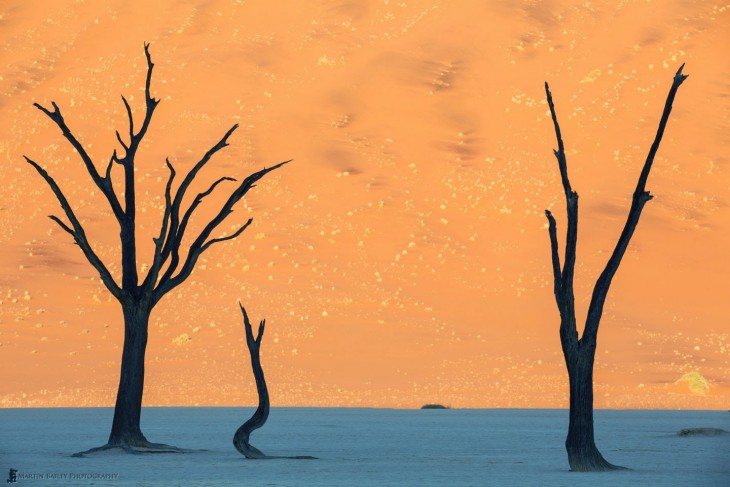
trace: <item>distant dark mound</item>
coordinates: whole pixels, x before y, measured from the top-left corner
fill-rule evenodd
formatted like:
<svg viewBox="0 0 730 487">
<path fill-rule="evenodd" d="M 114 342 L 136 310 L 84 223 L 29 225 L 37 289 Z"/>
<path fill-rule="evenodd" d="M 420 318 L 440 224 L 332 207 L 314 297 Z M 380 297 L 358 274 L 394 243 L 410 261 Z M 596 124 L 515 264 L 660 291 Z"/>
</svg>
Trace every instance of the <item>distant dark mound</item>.
<svg viewBox="0 0 730 487">
<path fill-rule="evenodd" d="M 676 434 L 679 436 L 685 437 L 694 436 L 702 436 L 706 437 L 711 436 L 718 436 L 728 434 L 727 431 L 720 428 L 689 428 L 687 429 L 683 429 Z"/>
<path fill-rule="evenodd" d="M 426 404 L 421 407 L 421 409 L 450 409 L 449 407 L 439 404 Z"/>
</svg>

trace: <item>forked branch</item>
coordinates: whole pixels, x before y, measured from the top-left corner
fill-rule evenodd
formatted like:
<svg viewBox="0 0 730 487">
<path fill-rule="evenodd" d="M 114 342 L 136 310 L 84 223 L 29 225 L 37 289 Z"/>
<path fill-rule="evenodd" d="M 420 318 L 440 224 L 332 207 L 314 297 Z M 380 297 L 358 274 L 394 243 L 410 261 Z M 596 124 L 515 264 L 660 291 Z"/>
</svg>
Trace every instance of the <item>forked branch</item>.
<svg viewBox="0 0 730 487">
<path fill-rule="evenodd" d="M 671 112 L 673 102 L 679 87 L 688 76 L 682 74 L 683 64 L 676 73 L 665 104 L 664 109 L 655 138 L 641 172 L 633 196 L 627 220 L 613 252 L 594 287 L 582 340 L 586 339 L 594 344 L 604 305 L 610 285 L 636 228 L 645 203 L 652 198 L 645 186 Z M 558 163 L 567 206 L 568 226 L 566 236 L 565 263 L 561 272 L 555 220 L 550 211 L 546 210 L 546 216 L 548 220 L 555 294 L 557 302 L 562 318 L 571 318 L 575 322 L 573 303 L 573 279 L 576 254 L 578 211 L 578 196 L 570 185 L 563 141 L 549 86 L 545 82 L 545 91 L 555 130 L 558 148 L 554 153 Z"/>
<path fill-rule="evenodd" d="M 87 259 L 90 263 L 99 273 L 101 280 L 109 290 L 117 299 L 121 299 L 122 291 L 115 281 L 111 274 L 97 255 L 89 243 L 82 226 L 72 209 L 67 199 L 54 179 L 38 164 L 26 156 L 23 156 L 28 163 L 40 174 L 49 186 L 59 202 L 71 225 L 70 227 L 63 222 L 56 216 L 49 216 L 52 220 L 73 237 L 76 243 L 81 249 Z"/>
<path fill-rule="evenodd" d="M 153 239 L 155 246 L 153 259 L 153 263 L 148 274 L 143 283 L 142 287 L 145 293 L 149 293 L 152 289 L 157 280 L 162 262 L 162 250 L 164 243 L 164 239 L 169 225 L 171 209 L 171 188 L 176 173 L 174 168 L 166 157 L 166 164 L 170 172 L 165 190 L 165 205 L 160 232 L 158 237 Z"/>
<path fill-rule="evenodd" d="M 145 114 L 141 125 L 139 131 L 135 132 L 135 124 L 132 109 L 126 97 L 121 96 L 127 114 L 128 120 L 129 143 L 124 142 L 118 131 L 116 131 L 116 138 L 125 150 L 125 155 L 121 158 L 117 158 L 118 162 L 125 166 L 125 171 L 129 171 L 127 166 L 133 166 L 135 154 L 148 129 L 155 109 L 161 100 L 151 97 L 151 83 L 154 64 L 151 59 L 149 48 L 149 43 L 144 43 L 144 50 L 147 63 L 147 71 L 145 85 Z"/>
<path fill-rule="evenodd" d="M 172 203 L 170 215 L 170 223 L 167 234 L 165 245 L 162 251 L 162 262 L 166 261 L 167 259 L 182 239 L 183 234 L 179 233 L 181 205 L 186 192 L 199 172 L 218 151 L 228 146 L 228 139 L 234 131 L 238 128 L 238 124 L 234 124 L 215 145 L 208 150 L 205 154 L 190 170 L 183 179 L 175 194 Z M 208 190 L 211 191 L 215 188 L 215 184 Z M 189 209 L 187 213 L 191 213 Z"/>
<path fill-rule="evenodd" d="M 177 274 L 173 276 L 169 269 L 165 273 L 154 291 L 153 301 L 157 302 L 162 296 L 183 282 L 192 272 L 201 254 L 214 244 L 236 238 L 252 223 L 250 219 L 232 235 L 218 238 L 210 238 L 213 231 L 231 214 L 236 203 L 241 200 L 250 189 L 254 187 L 256 182 L 272 171 L 286 164 L 291 161 L 285 161 L 268 168 L 263 169 L 246 177 L 233 192 L 216 215 L 203 229 L 191 245 L 183 265 Z M 170 264 L 171 268 L 177 265 L 179 246 L 181 240 L 177 236 L 170 240 L 170 252 L 174 252 L 173 260 Z M 175 202 L 173 202 L 173 213 L 170 220 L 174 223 Z M 165 252 L 163 248 L 163 262 L 165 258 Z M 172 224 L 169 230 L 172 231 Z"/>
<path fill-rule="evenodd" d="M 558 149 L 553 151 L 558 163 L 561 180 L 566 200 L 567 226 L 563 268 L 561 269 L 558 249 L 557 224 L 551 212 L 546 209 L 546 214 L 549 224 L 549 233 L 551 245 L 551 255 L 554 279 L 554 290 L 557 305 L 561 315 L 561 336 L 570 341 L 577 336 L 576 322 L 574 314 L 574 291 L 573 282 L 576 257 L 578 226 L 578 195 L 570 185 L 564 144 L 554 105 L 548 83 L 546 81 L 545 90 L 558 145 Z M 569 345 L 564 342 L 564 347 Z"/>
<path fill-rule="evenodd" d="M 179 249 L 185 235 L 185 231 L 190 219 L 199 205 L 205 197 L 212 193 L 219 184 L 225 181 L 237 181 L 233 178 L 227 177 L 222 177 L 217 180 L 205 191 L 198 194 L 193 202 L 186 212 L 181 221 L 179 221 L 179 217 L 176 213 L 172 219 L 178 223 L 177 232 L 171 235 L 168 232 L 168 239 L 172 239 L 166 242 L 165 247 L 172 250 L 166 253 L 162 248 L 160 257 L 161 265 L 165 263 L 167 257 L 170 257 L 170 262 L 161 280 L 166 281 L 170 278 L 178 267 L 180 259 Z"/>
<path fill-rule="evenodd" d="M 168 212 L 167 205 L 161 226 L 160 237 L 155 242 L 156 246 L 151 271 L 143 284 L 146 289 L 150 289 L 158 284 L 157 279 L 164 265 L 171 259 L 166 270 L 163 274 L 159 283 L 168 282 L 179 265 L 179 248 L 183 239 L 187 222 L 204 197 L 211 193 L 219 183 L 234 178 L 222 178 L 217 181 L 205 192 L 199 194 L 185 214 L 181 223 L 180 217 L 181 205 L 186 192 L 199 172 L 212 157 L 215 153 L 228 145 L 227 140 L 239 125 L 235 124 L 232 128 L 228 130 L 221 140 L 210 149 L 206 153 L 190 170 L 184 178 L 170 202 Z M 163 295 L 166 291 L 158 295 L 158 300 Z M 174 171 L 168 159 L 167 164 Z"/>
</svg>

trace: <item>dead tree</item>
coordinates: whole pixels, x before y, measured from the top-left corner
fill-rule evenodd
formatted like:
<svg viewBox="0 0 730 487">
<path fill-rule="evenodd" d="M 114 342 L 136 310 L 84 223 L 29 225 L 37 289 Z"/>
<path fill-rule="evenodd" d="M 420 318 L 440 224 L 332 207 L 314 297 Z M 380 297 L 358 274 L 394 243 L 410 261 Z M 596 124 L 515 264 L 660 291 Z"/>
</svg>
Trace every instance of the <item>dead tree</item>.
<svg viewBox="0 0 730 487">
<path fill-rule="evenodd" d="M 243 317 L 245 328 L 246 341 L 250 356 L 252 369 L 256 385 L 259 402 L 258 406 L 251 418 L 238 428 L 233 437 L 233 446 L 248 459 L 315 459 L 315 457 L 307 456 L 268 456 L 249 443 L 250 434 L 264 425 L 268 418 L 270 410 L 270 400 L 262 366 L 260 360 L 260 348 L 265 328 L 265 320 L 261 320 L 256 337 L 254 337 L 252 326 L 244 306 L 239 302 L 240 307 Z"/>
<path fill-rule="evenodd" d="M 248 420 L 235 432 L 233 440 L 234 447 L 248 459 L 261 459 L 267 456 L 250 444 L 249 439 L 251 432 L 263 426 L 268 418 L 270 410 L 270 404 L 267 386 L 260 360 L 260 347 L 265 327 L 265 320 L 261 320 L 256 338 L 254 338 L 251 324 L 244 306 L 239 302 L 244 321 L 246 341 L 250 356 L 252 369 L 256 385 L 259 402 L 258 406 L 252 417 Z"/>
<path fill-rule="evenodd" d="M 687 76 L 682 74 L 683 64 L 674 76 L 655 138 L 641 172 L 633 197 L 627 220 L 614 250 L 594 287 L 582 336 L 578 337 L 575 314 L 573 282 L 575 264 L 578 223 L 578 194 L 570 187 L 564 146 L 550 90 L 546 81 L 545 90 L 559 148 L 553 152 L 557 160 L 567 204 L 567 227 L 564 263 L 561 270 L 555 219 L 549 210 L 545 211 L 549 226 L 554 284 L 554 292 L 561 320 L 560 337 L 569 379 L 570 395 L 569 428 L 565 445 L 571 471 L 602 471 L 622 468 L 611 464 L 605 460 L 595 445 L 593 414 L 593 370 L 599 324 L 610 285 L 636 228 L 644 205 L 653 197 L 645 188 L 646 183 L 669 117 L 677 90 Z"/>
<path fill-rule="evenodd" d="M 120 238 L 122 273 L 119 284 L 94 250 L 68 200 L 56 182 L 38 163 L 24 156 L 47 183 L 58 200 L 67 218 L 67 223 L 55 216 L 49 217 L 72 237 L 109 291 L 121 304 L 125 329 L 120 378 L 110 436 L 106 445 L 88 451 L 119 447 L 129 451 L 177 451 L 174 447 L 148 442 L 140 428 L 140 422 L 143 391 L 145 358 L 150 314 L 162 297 L 185 281 L 191 274 L 200 256 L 214 244 L 234 239 L 243 233 L 252 222 L 251 217 L 230 235 L 210 237 L 232 211 L 235 204 L 265 175 L 290 161 L 284 162 L 251 174 L 238 184 L 222 206 L 193 240 L 185 254 L 181 255 L 180 248 L 190 221 L 203 199 L 214 191 L 220 183 L 237 181 L 230 177 L 222 177 L 196 196 L 188 207 L 183 211 L 183 199 L 198 174 L 217 152 L 229 145 L 227 140 L 239 125 L 233 125 L 217 143 L 210 148 L 188 172 L 176 190 L 172 190 L 175 171 L 171 163 L 166 159 L 169 175 L 164 193 L 165 207 L 158 236 L 153 238 L 154 248 L 152 263 L 144 277 L 138 275 L 135 224 L 136 210 L 135 173 L 135 157 L 152 119 L 153 114 L 160 100 L 150 95 L 153 66 L 147 43 L 144 47 L 147 64 L 145 91 L 145 113 L 141 123 L 135 122 L 130 105 L 123 95 L 122 99 L 128 118 L 128 141 L 117 130 L 116 137 L 125 154 L 121 155 L 114 150 L 102 175 L 81 143 L 69 128 L 56 103 L 51 101 L 53 109 L 49 110 L 37 103 L 33 104 L 59 127 L 63 135 L 78 153 L 94 183 L 105 197 L 120 228 Z M 120 166 L 124 174 L 123 198 L 119 197 L 112 180 L 113 169 Z"/>
</svg>

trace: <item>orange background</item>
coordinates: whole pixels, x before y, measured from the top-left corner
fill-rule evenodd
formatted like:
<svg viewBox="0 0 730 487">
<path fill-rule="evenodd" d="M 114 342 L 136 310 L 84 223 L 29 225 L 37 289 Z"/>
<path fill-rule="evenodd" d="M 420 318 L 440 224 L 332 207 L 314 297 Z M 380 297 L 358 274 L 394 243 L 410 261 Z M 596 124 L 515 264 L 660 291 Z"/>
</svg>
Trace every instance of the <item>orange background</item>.
<svg viewBox="0 0 730 487">
<path fill-rule="evenodd" d="M 551 84 L 567 148 L 571 183 L 581 196 L 576 295 L 579 318 L 585 315 L 591 289 L 621 231 L 635 182 L 653 137 L 674 72 L 684 61 L 689 78 L 681 88 L 647 188 L 653 195 L 611 289 L 600 332 L 596 369 L 597 408 L 728 408 L 730 249 L 728 156 L 730 8 L 719 3 L 666 1 L 581 2 L 388 0 L 253 1 L 195 0 L 27 1 L 0 4 L 0 158 L 3 173 L 0 188 L 0 355 L 2 359 L 0 407 L 113 405 L 118 377 L 122 334 L 121 311 L 72 240 L 45 216 L 63 214 L 51 192 L 21 156 L 26 154 L 48 169 L 68 195 L 96 250 L 119 277 L 118 229 L 105 202 L 55 125 L 31 104 L 57 102 L 69 125 L 102 169 L 117 144 L 113 131 L 127 132 L 122 93 L 142 117 L 145 68 L 142 41 L 150 41 L 155 68 L 151 93 L 162 100 L 137 159 L 139 268 L 148 265 L 161 216 L 167 155 L 181 175 L 236 122 L 242 126 L 201 175 L 194 194 L 222 175 L 238 177 L 291 157 L 295 161 L 265 178 L 220 230 L 230 232 L 251 215 L 255 222 L 239 239 L 210 248 L 188 281 L 164 298 L 151 317 L 145 405 L 239 405 L 256 401 L 237 300 L 242 299 L 253 319 L 268 318 L 262 358 L 275 405 L 414 407 L 434 401 L 457 407 L 566 407 L 567 385 L 558 336 L 559 317 L 553 300 L 545 207 L 557 215 L 561 242 L 566 218 L 542 82 Z M 200 216 L 212 215 L 225 190 L 199 211 Z"/>
</svg>

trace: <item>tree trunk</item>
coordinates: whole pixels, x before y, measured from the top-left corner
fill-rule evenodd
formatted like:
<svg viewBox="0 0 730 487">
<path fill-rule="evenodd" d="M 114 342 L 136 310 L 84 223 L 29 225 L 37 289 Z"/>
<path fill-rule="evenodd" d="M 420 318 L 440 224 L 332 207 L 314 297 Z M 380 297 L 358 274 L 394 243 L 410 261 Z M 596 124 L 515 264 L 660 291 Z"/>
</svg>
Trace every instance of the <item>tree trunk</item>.
<svg viewBox="0 0 730 487">
<path fill-rule="evenodd" d="M 595 354 L 595 346 L 591 347 L 581 344 L 565 354 L 569 378 L 570 396 L 569 428 L 565 444 L 571 471 L 602 471 L 615 470 L 624 468 L 610 464 L 605 460 L 595 445 L 594 434 L 593 405 L 593 370 Z"/>
<path fill-rule="evenodd" d="M 268 391 L 262 366 L 260 360 L 260 347 L 265 327 L 265 319 L 260 322 L 258 333 L 254 339 L 252 328 L 245 309 L 239 302 L 244 319 L 247 346 L 249 350 L 252 370 L 255 380 L 259 402 L 258 406 L 252 417 L 248 420 L 235 432 L 233 440 L 234 447 L 247 458 L 252 459 L 259 459 L 268 458 L 265 454 L 256 448 L 249 444 L 249 440 L 251 432 L 263 426 L 269 416 L 270 406 Z"/>
<path fill-rule="evenodd" d="M 122 302 L 125 332 L 120 377 L 111 431 L 107 444 L 85 451 L 73 454 L 74 457 L 82 457 L 88 454 L 118 448 L 134 453 L 158 452 L 183 453 L 194 451 L 179 448 L 165 444 L 149 442 L 143 434 L 140 427 L 144 381 L 144 373 L 145 355 L 148 337 L 148 327 L 152 306 L 149 306 L 150 296 L 139 299 L 127 299 Z"/>
<path fill-rule="evenodd" d="M 238 428 L 233 437 L 233 446 L 248 459 L 317 459 L 311 456 L 269 456 L 252 446 L 249 441 L 251 433 L 264 425 L 269 416 L 270 406 L 269 396 L 262 366 L 260 360 L 260 348 L 265 328 L 265 320 L 261 320 L 256 338 L 254 334 L 246 311 L 243 305 L 239 302 L 244 321 L 247 346 L 249 350 L 253 375 L 255 379 L 259 401 L 258 407 L 250 419 Z"/>
<path fill-rule="evenodd" d="M 270 405 L 268 393 L 263 371 L 260 362 L 258 343 L 255 348 L 250 348 L 251 361 L 252 369 L 256 384 L 259 400 L 259 404 L 252 417 L 248 420 L 235 432 L 233 440 L 234 447 L 247 458 L 252 459 L 262 459 L 268 456 L 256 448 L 249 443 L 250 434 L 256 429 L 262 427 L 268 418 L 270 409 Z"/>
<path fill-rule="evenodd" d="M 111 432 L 108 443 L 111 446 L 149 446 L 149 443 L 141 432 L 140 425 L 142 401 L 144 384 L 144 369 L 145 357 L 148 335 L 148 326 L 151 309 L 135 301 L 122 304 L 125 330 L 120 379 Z"/>
</svg>

